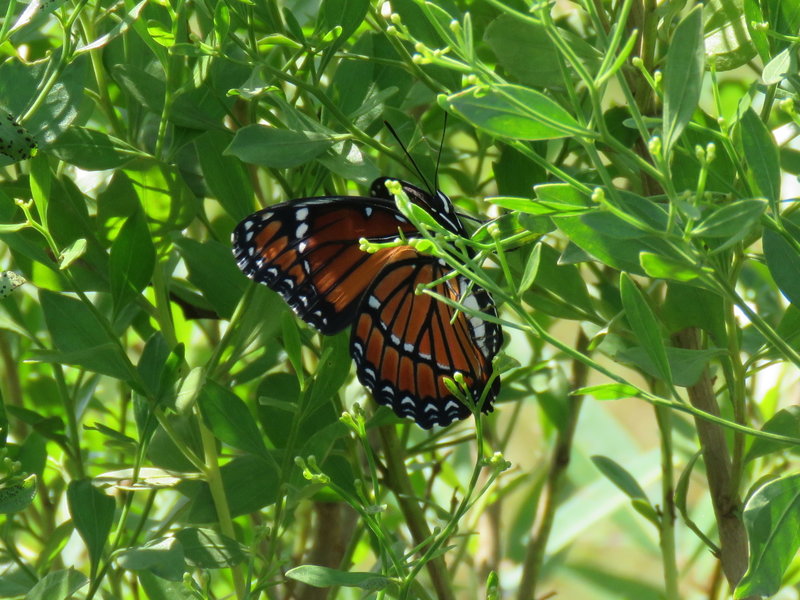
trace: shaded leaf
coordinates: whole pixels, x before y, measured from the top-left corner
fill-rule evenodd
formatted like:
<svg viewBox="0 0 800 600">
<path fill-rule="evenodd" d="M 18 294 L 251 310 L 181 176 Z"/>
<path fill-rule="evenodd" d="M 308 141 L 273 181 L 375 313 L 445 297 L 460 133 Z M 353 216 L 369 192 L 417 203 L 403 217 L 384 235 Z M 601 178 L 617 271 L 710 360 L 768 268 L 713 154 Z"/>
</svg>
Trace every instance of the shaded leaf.
<svg viewBox="0 0 800 600">
<path fill-rule="evenodd" d="M 92 562 L 92 573 L 95 573 L 113 523 L 115 508 L 115 503 L 114 499 L 93 486 L 90 480 L 73 480 L 69 485 L 67 492 L 67 498 L 70 512 L 74 525 L 87 547 Z"/>
<path fill-rule="evenodd" d="M 744 509 L 743 518 L 749 541 L 750 553 L 748 569 L 736 588 L 734 597 L 738 599 L 755 596 L 771 596 L 780 590 L 783 575 L 800 548 L 800 474 L 795 474 L 766 483 L 751 496 Z"/>
<path fill-rule="evenodd" d="M 225 150 L 223 155 L 232 155 L 247 163 L 274 168 L 293 168 L 306 163 L 321 155 L 334 144 L 330 136 L 314 132 L 280 129 L 258 125 L 249 125 L 238 130 L 233 140 Z"/>
</svg>

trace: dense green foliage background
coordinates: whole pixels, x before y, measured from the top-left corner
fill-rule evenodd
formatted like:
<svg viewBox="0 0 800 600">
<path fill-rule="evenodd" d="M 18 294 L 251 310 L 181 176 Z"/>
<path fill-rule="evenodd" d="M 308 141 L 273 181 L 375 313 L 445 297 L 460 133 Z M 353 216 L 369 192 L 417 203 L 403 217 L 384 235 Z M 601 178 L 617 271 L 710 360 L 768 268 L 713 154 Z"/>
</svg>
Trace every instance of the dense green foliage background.
<svg viewBox="0 0 800 600">
<path fill-rule="evenodd" d="M 0 468 L 0 597 L 58 598 L 545 598 L 794 598 L 800 588 L 797 369 L 800 364 L 800 221 L 797 209 L 800 0 L 623 0 L 540 3 L 331 0 L 307 1 L 5 0 L 0 37 L 0 418 L 3 462 Z M 495 413 L 430 433 L 377 408 L 352 376 L 346 333 L 325 339 L 299 323 L 275 293 L 247 281 L 232 260 L 229 237 L 236 222 L 260 206 L 301 196 L 363 193 L 378 174 L 413 179 L 402 151 L 382 125 L 390 120 L 430 180 L 443 134 L 438 184 L 466 212 L 490 218 L 466 241 L 426 230 L 427 248 L 494 294 L 508 341 L 496 364 L 504 382 Z"/>
</svg>

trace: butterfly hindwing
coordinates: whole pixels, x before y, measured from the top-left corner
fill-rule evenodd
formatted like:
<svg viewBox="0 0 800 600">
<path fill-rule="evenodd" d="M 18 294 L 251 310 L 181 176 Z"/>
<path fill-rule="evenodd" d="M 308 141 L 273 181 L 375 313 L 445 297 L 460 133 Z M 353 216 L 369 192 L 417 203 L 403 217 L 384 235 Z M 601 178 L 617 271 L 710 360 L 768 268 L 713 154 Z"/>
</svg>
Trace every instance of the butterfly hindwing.
<svg viewBox="0 0 800 600">
<path fill-rule="evenodd" d="M 346 328 L 354 319 L 361 296 L 384 266 L 411 250 L 407 247 L 382 249 L 370 255 L 359 249 L 359 238 L 377 242 L 391 241 L 397 237 L 399 231 L 412 235 L 418 232 L 397 210 L 393 202 L 381 199 L 352 197 L 322 197 L 304 199 L 272 206 L 251 215 L 238 224 L 232 235 L 234 253 L 238 266 L 246 275 L 278 292 L 299 317 L 325 334 L 333 334 Z"/>
<path fill-rule="evenodd" d="M 503 340 L 499 326 L 478 317 L 471 317 L 424 293 L 415 293 L 419 284 L 428 284 L 449 273 L 436 259 L 419 254 L 387 266 L 372 286 L 367 290 L 351 333 L 351 353 L 356 363 L 359 380 L 368 388 L 378 403 L 390 406 L 398 416 L 412 418 L 426 430 L 433 425 L 444 425 L 470 415 L 469 409 L 450 393 L 444 382 L 445 377 L 453 378 L 457 371 L 462 374 L 475 400 L 479 399 L 492 373 L 492 360 Z M 469 288 L 467 280 L 459 275 L 434 286 L 433 292 L 479 311 L 494 312 L 488 294 L 480 288 Z M 484 412 L 489 412 L 499 388 L 499 379 L 495 379 L 482 407 Z"/>
</svg>

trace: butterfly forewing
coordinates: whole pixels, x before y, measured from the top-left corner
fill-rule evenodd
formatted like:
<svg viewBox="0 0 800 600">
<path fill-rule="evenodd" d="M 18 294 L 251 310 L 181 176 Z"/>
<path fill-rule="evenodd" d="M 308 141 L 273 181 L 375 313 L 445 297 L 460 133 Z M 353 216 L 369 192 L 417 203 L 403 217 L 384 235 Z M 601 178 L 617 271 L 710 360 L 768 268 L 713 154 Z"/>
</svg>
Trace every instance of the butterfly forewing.
<svg viewBox="0 0 800 600">
<path fill-rule="evenodd" d="M 458 371 L 462 374 L 475 400 L 479 399 L 492 373 L 491 362 L 503 339 L 498 326 L 477 316 L 470 316 L 424 293 L 414 293 L 420 284 L 428 284 L 441 278 L 449 271 L 434 258 L 418 255 L 387 266 L 365 295 L 351 334 L 351 352 L 356 363 L 359 380 L 371 391 L 377 402 L 390 406 L 400 416 L 413 418 L 418 424 L 427 429 L 434 425 L 445 425 L 469 415 L 470 410 L 449 392 L 444 378 L 453 378 Z M 479 288 L 470 289 L 465 278 L 457 276 L 434 286 L 433 292 L 479 311 L 493 311 L 488 294 Z M 492 403 L 499 389 L 499 380 L 495 379 L 482 407 L 485 413 L 492 410 Z"/>
<path fill-rule="evenodd" d="M 361 296 L 385 265 L 404 257 L 413 250 L 407 247 L 382 249 L 372 254 L 359 250 L 359 239 L 364 238 L 374 242 L 390 241 L 398 237 L 400 230 L 410 237 L 418 232 L 397 210 L 392 202 L 380 199 L 342 197 L 338 198 L 312 198 L 276 205 L 253 214 L 239 223 L 232 235 L 234 255 L 241 270 L 249 277 L 268 286 L 280 294 L 298 316 L 325 334 L 333 334 L 347 327 L 354 319 Z"/>
</svg>

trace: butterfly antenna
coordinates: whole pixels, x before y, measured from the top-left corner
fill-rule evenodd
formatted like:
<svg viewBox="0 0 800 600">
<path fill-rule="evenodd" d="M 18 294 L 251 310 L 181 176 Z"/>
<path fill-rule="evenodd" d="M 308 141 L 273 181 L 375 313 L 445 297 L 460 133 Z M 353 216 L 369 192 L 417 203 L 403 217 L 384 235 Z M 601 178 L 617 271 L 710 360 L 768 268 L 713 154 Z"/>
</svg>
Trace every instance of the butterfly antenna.
<svg viewBox="0 0 800 600">
<path fill-rule="evenodd" d="M 435 190 L 432 189 L 428 181 L 400 138 L 396 131 L 388 121 L 384 121 L 384 123 L 398 143 L 407 157 L 422 181 L 428 189 L 432 195 L 435 195 Z M 437 168 L 438 170 L 438 163 Z"/>
<path fill-rule="evenodd" d="M 445 140 L 446 130 L 447 125 L 448 113 L 444 111 L 444 119 L 442 133 L 439 146 L 435 168 L 434 175 L 434 186 L 439 190 L 438 181 L 438 173 L 443 149 L 443 145 Z"/>
</svg>

